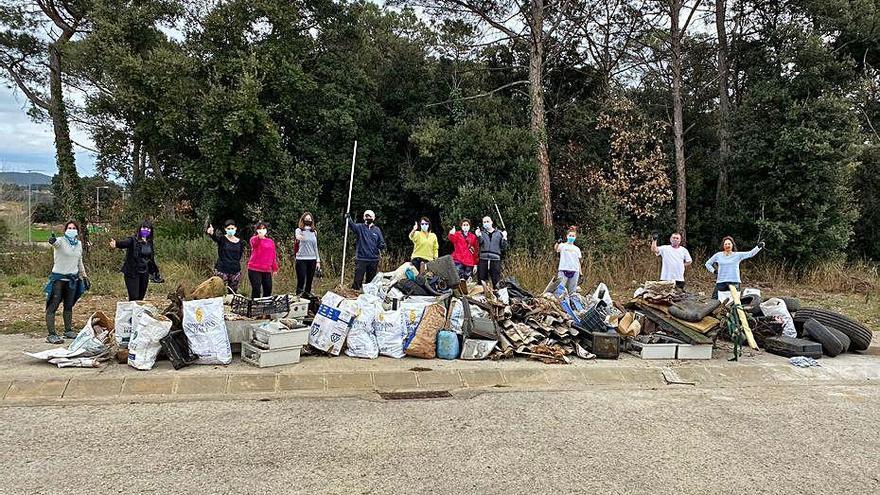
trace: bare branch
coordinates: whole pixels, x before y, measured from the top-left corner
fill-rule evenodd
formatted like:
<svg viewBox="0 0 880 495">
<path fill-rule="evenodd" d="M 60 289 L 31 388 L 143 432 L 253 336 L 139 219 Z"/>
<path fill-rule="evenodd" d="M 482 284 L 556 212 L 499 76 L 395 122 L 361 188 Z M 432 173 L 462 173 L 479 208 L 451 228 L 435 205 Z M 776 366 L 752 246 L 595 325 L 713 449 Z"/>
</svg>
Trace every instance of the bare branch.
<svg viewBox="0 0 880 495">
<path fill-rule="evenodd" d="M 426 108 L 437 106 L 457 101 L 463 101 L 476 99 L 490 96 L 495 93 L 514 86 L 526 84 L 530 84 L 528 80 L 519 80 L 501 86 L 490 91 L 475 95 L 464 97 L 451 99 L 426 105 Z"/>
</svg>

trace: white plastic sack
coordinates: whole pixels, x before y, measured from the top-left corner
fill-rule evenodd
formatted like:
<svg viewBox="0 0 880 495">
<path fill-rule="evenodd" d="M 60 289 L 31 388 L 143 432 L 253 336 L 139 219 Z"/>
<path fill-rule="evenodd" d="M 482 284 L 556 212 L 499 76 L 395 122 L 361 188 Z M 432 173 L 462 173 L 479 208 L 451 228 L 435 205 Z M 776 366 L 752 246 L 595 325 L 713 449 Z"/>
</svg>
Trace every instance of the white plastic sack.
<svg viewBox="0 0 880 495">
<path fill-rule="evenodd" d="M 744 289 L 743 289 L 740 295 L 741 298 L 750 295 L 761 296 L 761 291 L 760 289 L 752 288 L 746 288 Z"/>
<path fill-rule="evenodd" d="M 115 318 L 115 333 L 117 342 L 120 347 L 127 347 L 132 333 L 132 311 L 137 302 L 122 301 L 124 302 L 117 302 Z"/>
<path fill-rule="evenodd" d="M 157 307 L 140 301 L 136 301 L 131 308 L 131 335 L 133 336 L 138 329 L 141 315 L 146 312 L 150 312 L 154 315 L 162 314 Z"/>
<path fill-rule="evenodd" d="M 403 344 L 405 333 L 405 327 L 403 324 L 400 311 L 396 310 L 380 311 L 374 320 L 374 329 L 380 354 L 394 358 L 403 358 L 405 355 Z"/>
<path fill-rule="evenodd" d="M 310 328 L 309 339 L 309 344 L 316 349 L 338 356 L 342 350 L 344 344 L 355 315 L 347 311 L 322 304 L 317 313 Z"/>
<path fill-rule="evenodd" d="M 208 299 L 188 301 L 183 301 L 183 329 L 189 343 L 192 352 L 198 357 L 196 364 L 229 364 L 232 360 L 231 346 L 225 323 L 223 301 L 222 297 Z"/>
<path fill-rule="evenodd" d="M 456 298 L 451 301 L 451 307 L 449 319 L 449 326 L 452 331 L 460 335 L 463 324 L 464 317 L 463 306 L 461 300 Z"/>
<path fill-rule="evenodd" d="M 346 347 L 345 354 L 352 357 L 375 359 L 379 354 L 379 348 L 373 325 L 375 318 L 382 309 L 381 300 L 377 296 L 364 293 L 357 298 L 358 311 L 351 328 L 346 339 Z"/>
<path fill-rule="evenodd" d="M 90 357 L 103 354 L 109 350 L 107 344 L 109 337 L 110 328 L 104 328 L 99 331 L 95 327 L 100 325 L 99 316 L 106 319 L 105 314 L 96 312 L 90 316 L 82 330 L 68 347 L 69 351 L 73 352 L 81 350 L 84 351 L 80 355 L 83 357 Z M 109 325 L 109 321 L 105 324 Z"/>
<path fill-rule="evenodd" d="M 160 315 L 154 315 L 146 311 L 140 313 L 136 326 L 137 330 L 133 332 L 129 343 L 128 364 L 133 367 L 140 370 L 150 370 L 154 365 L 158 354 L 161 349 L 160 339 L 168 334 L 172 325 L 171 321 Z"/>
<path fill-rule="evenodd" d="M 345 299 L 344 297 L 335 293 L 331 292 L 327 292 L 321 298 L 321 304 L 333 308 L 337 308 Z"/>
<path fill-rule="evenodd" d="M 781 318 L 784 323 L 783 331 L 783 335 L 789 337 L 796 337 L 797 335 L 793 319 L 784 301 L 778 298 L 772 298 L 761 303 L 760 308 L 765 316 L 777 316 Z"/>
<path fill-rule="evenodd" d="M 592 294 L 591 299 L 592 302 L 599 302 L 600 300 L 605 302 L 607 308 L 611 308 L 613 304 L 610 291 L 604 283 L 600 283 L 597 287 Z M 600 299 L 600 294 L 603 294 L 601 298 Z"/>
<path fill-rule="evenodd" d="M 724 303 L 728 301 L 732 301 L 732 295 L 730 291 L 718 291 L 717 298 L 717 300 L 723 303 Z"/>
</svg>

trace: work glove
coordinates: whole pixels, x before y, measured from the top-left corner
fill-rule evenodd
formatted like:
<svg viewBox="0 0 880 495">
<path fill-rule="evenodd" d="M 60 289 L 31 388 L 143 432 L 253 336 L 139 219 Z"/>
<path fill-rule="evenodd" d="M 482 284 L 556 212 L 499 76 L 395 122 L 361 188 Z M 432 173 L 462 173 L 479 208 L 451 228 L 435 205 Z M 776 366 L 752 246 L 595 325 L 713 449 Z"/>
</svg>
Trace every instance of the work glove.
<svg viewBox="0 0 880 495">
<path fill-rule="evenodd" d="M 502 238 L 507 241 L 508 235 L 506 230 L 502 230 L 501 235 L 502 233 Z"/>
<path fill-rule="evenodd" d="M 559 238 L 556 240 L 556 244 L 563 244 L 565 241 L 561 238 Z"/>
<path fill-rule="evenodd" d="M 165 283 L 165 281 L 158 272 L 150 276 L 150 281 L 153 283 L 160 284 Z"/>
<path fill-rule="evenodd" d="M 48 239 L 48 243 L 51 245 L 54 245 L 57 239 L 57 238 L 54 232 L 53 231 L 50 235 Z"/>
<path fill-rule="evenodd" d="M 659 237 L 659 233 L 655 231 L 651 233 L 651 237 L 653 241 L 657 241 Z"/>
<path fill-rule="evenodd" d="M 758 248 L 760 249 L 764 249 L 765 245 L 765 243 L 766 242 L 762 241 L 758 243 Z"/>
<path fill-rule="evenodd" d="M 450 235 L 454 235 L 456 232 L 456 228 L 454 227 L 453 226 L 449 232 Z"/>
</svg>

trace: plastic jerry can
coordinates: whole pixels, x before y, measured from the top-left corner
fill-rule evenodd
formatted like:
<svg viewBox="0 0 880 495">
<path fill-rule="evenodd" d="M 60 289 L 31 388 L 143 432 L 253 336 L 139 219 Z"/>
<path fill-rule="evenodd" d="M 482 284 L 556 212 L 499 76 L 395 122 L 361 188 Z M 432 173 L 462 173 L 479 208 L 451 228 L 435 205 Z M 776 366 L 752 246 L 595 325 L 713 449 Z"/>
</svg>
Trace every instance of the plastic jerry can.
<svg viewBox="0 0 880 495">
<path fill-rule="evenodd" d="M 438 333 L 437 338 L 436 353 L 438 358 L 449 360 L 456 360 L 460 355 L 461 350 L 458 336 L 455 332 L 448 330 L 442 330 Z"/>
</svg>

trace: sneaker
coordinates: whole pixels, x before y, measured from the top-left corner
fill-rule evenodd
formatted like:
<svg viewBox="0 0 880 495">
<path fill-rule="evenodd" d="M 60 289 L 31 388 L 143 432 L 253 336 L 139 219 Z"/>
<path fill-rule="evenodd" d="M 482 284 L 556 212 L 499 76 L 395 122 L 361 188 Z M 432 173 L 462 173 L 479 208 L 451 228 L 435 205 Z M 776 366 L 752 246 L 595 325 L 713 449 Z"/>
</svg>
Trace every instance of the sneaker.
<svg viewBox="0 0 880 495">
<path fill-rule="evenodd" d="M 69 330 L 64 332 L 64 337 L 68 339 L 74 339 L 77 337 L 78 333 L 71 330 Z"/>
<path fill-rule="evenodd" d="M 47 337 L 46 341 L 51 344 L 63 344 L 64 340 L 63 338 L 55 334 L 51 334 Z"/>
</svg>

